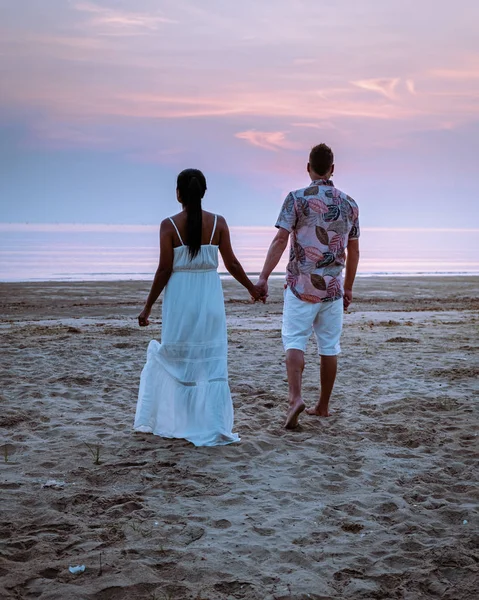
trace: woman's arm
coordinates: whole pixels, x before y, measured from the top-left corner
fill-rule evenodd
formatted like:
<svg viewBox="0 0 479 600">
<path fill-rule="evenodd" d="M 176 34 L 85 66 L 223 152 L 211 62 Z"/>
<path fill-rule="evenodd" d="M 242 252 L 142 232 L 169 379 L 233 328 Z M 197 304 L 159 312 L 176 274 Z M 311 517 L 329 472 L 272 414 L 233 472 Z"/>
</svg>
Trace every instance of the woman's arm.
<svg viewBox="0 0 479 600">
<path fill-rule="evenodd" d="M 261 298 L 260 294 L 254 285 L 247 276 L 242 266 L 236 257 L 232 249 L 229 229 L 225 219 L 219 216 L 218 221 L 220 228 L 220 234 L 219 249 L 225 266 L 229 273 L 242 285 L 247 289 L 252 297 L 255 301 Z"/>
<path fill-rule="evenodd" d="M 144 308 L 138 318 L 140 327 L 149 325 L 148 317 L 154 304 L 167 284 L 172 273 L 173 259 L 173 236 L 171 224 L 169 220 L 165 220 L 161 223 L 160 230 L 160 258 L 158 267 Z"/>
</svg>

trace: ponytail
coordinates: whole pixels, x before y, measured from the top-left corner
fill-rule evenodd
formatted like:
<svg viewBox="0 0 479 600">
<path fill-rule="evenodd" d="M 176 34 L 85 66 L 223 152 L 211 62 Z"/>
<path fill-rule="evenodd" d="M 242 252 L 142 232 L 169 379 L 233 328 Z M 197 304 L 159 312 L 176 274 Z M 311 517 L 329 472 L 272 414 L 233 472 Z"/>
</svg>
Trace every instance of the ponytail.
<svg viewBox="0 0 479 600">
<path fill-rule="evenodd" d="M 206 180 L 202 172 L 196 169 L 187 169 L 178 174 L 177 187 L 181 201 L 186 210 L 187 215 L 186 234 L 186 244 L 188 248 L 191 260 L 200 252 L 202 237 L 202 199 L 206 190 Z"/>
<path fill-rule="evenodd" d="M 189 251 L 190 259 L 193 259 L 199 252 L 201 246 L 202 236 L 202 208 L 201 201 L 203 194 L 198 180 L 196 177 L 192 177 L 189 182 L 188 187 L 188 200 L 186 204 L 187 219 L 187 223 L 186 227 L 187 231 L 187 244 Z"/>
</svg>

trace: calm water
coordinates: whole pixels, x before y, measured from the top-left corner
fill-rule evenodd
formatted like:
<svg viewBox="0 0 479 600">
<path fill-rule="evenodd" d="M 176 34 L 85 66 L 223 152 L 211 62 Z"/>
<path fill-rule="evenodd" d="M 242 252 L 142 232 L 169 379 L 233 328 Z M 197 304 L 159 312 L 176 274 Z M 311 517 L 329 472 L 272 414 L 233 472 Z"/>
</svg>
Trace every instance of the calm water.
<svg viewBox="0 0 479 600">
<path fill-rule="evenodd" d="M 158 258 L 158 226 L 56 225 L 30 225 L 0 224 L 0 281 L 150 279 L 156 269 Z M 479 229 L 374 229 L 362 228 L 359 275 L 412 274 L 479 274 Z M 231 231 L 234 250 L 248 273 L 256 273 L 261 270 L 265 255 L 276 230 L 271 227 L 232 227 Z M 277 269 L 278 274 L 285 271 L 287 251 Z M 220 272 L 225 270 L 220 264 Z"/>
</svg>

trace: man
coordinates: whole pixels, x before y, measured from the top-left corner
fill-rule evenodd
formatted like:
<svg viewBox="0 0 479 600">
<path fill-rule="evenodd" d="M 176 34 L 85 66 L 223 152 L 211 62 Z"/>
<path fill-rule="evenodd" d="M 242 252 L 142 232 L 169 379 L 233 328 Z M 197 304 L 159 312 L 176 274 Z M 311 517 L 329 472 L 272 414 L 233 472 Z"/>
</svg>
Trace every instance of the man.
<svg viewBox="0 0 479 600">
<path fill-rule="evenodd" d="M 352 303 L 352 290 L 359 259 L 359 230 L 358 207 L 354 200 L 336 188 L 331 180 L 334 170 L 334 154 L 326 144 L 320 144 L 311 150 L 307 167 L 311 182 L 310 186 L 289 193 L 285 200 L 276 224 L 278 231 L 270 247 L 257 286 L 259 292 L 266 297 L 268 290 L 268 278 L 280 260 L 291 236 L 290 257 L 287 269 L 287 283 L 284 298 L 282 337 L 285 350 L 289 392 L 289 405 L 285 427 L 291 429 L 297 427 L 299 414 L 306 408 L 301 395 L 302 374 L 304 369 L 304 352 L 313 328 L 316 335 L 321 364 L 320 369 L 320 397 L 314 408 L 307 409 L 307 414 L 325 417 L 329 416 L 328 407 L 337 372 L 337 356 L 340 352 L 340 337 L 342 329 L 343 311 Z M 344 285 L 342 275 L 343 267 L 346 266 Z"/>
</svg>

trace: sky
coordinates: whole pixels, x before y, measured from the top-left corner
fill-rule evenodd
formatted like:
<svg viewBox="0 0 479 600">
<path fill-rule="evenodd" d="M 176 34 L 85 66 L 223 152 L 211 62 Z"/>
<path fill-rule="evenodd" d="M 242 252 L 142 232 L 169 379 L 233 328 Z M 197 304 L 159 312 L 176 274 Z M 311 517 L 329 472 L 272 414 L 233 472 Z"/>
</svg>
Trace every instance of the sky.
<svg viewBox="0 0 479 600">
<path fill-rule="evenodd" d="M 335 150 L 335 184 L 357 200 L 363 227 L 477 228 L 479 132 L 479 3 L 475 0 L 343 0 L 243 0 L 239 2 L 224 0 L 0 0 L 0 222 L 154 224 L 178 210 L 175 194 L 176 174 L 187 166 L 203 169 L 209 185 L 203 208 L 223 214 L 232 225 L 273 225 L 287 191 L 307 185 L 306 163 L 310 147 L 324 141 Z"/>
</svg>

